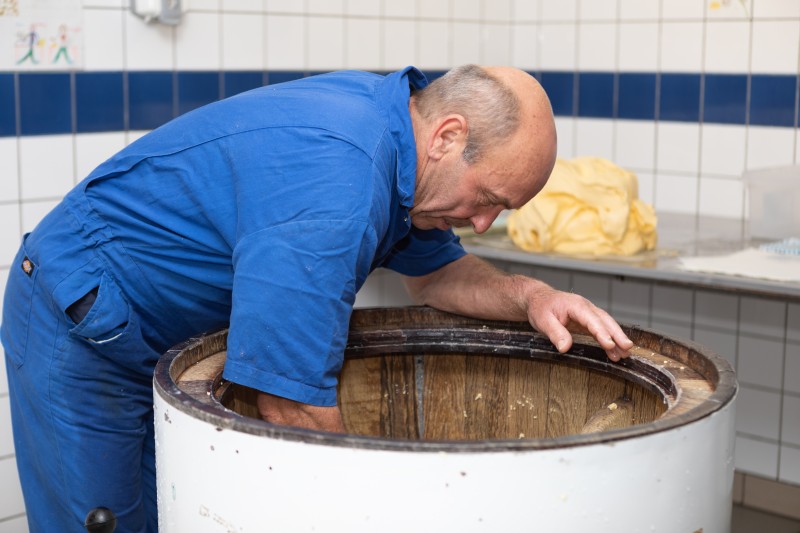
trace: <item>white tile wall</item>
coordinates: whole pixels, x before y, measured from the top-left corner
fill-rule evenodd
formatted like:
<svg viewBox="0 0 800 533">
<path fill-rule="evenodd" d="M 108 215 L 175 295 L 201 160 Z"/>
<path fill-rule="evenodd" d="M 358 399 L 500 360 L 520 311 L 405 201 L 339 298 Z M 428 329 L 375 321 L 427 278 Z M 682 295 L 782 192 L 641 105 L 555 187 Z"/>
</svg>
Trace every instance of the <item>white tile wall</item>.
<svg viewBox="0 0 800 533">
<path fill-rule="evenodd" d="M 307 21 L 308 25 L 308 69 L 313 70 L 332 70 L 343 67 L 345 56 L 345 36 L 344 32 L 345 28 L 344 19 L 339 17 L 308 17 Z"/>
<path fill-rule="evenodd" d="M 796 485 L 800 485 L 800 448 L 796 448 L 788 446 L 782 446 L 780 449 L 780 467 L 778 480 Z"/>
<path fill-rule="evenodd" d="M 749 64 L 750 46 L 750 23 L 743 21 L 729 21 L 709 21 L 706 25 L 705 52 L 705 71 L 719 73 L 738 73 L 747 72 Z"/>
<path fill-rule="evenodd" d="M 661 25 L 660 54 L 660 70 L 664 72 L 686 72 L 701 71 L 703 63 L 703 48 L 704 28 L 701 22 L 665 22 Z M 671 1 L 663 3 L 665 7 L 674 3 Z M 700 3 L 693 0 L 688 0 L 695 4 Z"/>
<path fill-rule="evenodd" d="M 800 396 L 784 396 L 782 419 L 782 441 L 785 443 L 800 446 Z"/>
<path fill-rule="evenodd" d="M 75 147 L 76 181 L 80 181 L 90 173 L 94 168 L 107 159 L 126 146 L 125 136 L 123 132 L 105 132 L 103 133 L 84 134 L 76 136 L 75 141 Z"/>
<path fill-rule="evenodd" d="M 754 169 L 790 165 L 794 163 L 796 155 L 795 145 L 797 137 L 797 129 L 757 126 L 748 126 L 747 131 L 746 152 L 747 156 L 747 169 Z"/>
<path fill-rule="evenodd" d="M 15 517 L 24 513 L 24 506 L 21 489 L 16 471 L 16 460 L 12 457 L 0 460 L 0 480 L 2 480 L 3 490 L 3 496 L 0 500 L 0 517 Z M 22 533 L 21 530 L 16 533 Z"/>
<path fill-rule="evenodd" d="M 345 20 L 346 26 L 345 30 L 346 50 L 345 66 L 352 69 L 375 70 L 383 69 L 383 51 L 381 37 L 382 22 L 375 19 L 359 19 L 351 18 Z"/>
<path fill-rule="evenodd" d="M 745 168 L 745 150 L 732 150 L 731 147 L 743 146 L 746 141 L 746 131 L 744 127 L 738 126 L 715 124 L 702 124 L 701 129 L 701 137 L 700 170 L 703 177 L 710 176 L 721 176 L 740 177 Z"/>
<path fill-rule="evenodd" d="M 584 119 L 577 122 L 575 128 L 575 153 L 585 156 L 601 157 L 608 159 L 613 159 L 614 153 L 614 137 L 613 133 L 614 129 L 614 125 L 613 121 L 604 119 Z"/>
<path fill-rule="evenodd" d="M 16 201 L 19 196 L 18 161 L 18 140 L 12 136 L 8 138 L 0 138 L 0 202 L 5 201 Z"/>
<path fill-rule="evenodd" d="M 753 22 L 751 52 L 751 70 L 756 73 L 779 74 L 793 74 L 797 72 L 798 56 L 798 41 L 800 41 L 800 26 L 796 21 L 786 20 L 770 20 Z M 800 3 L 796 2 L 783 2 L 784 6 L 794 5 L 795 10 Z M 761 2 L 756 2 L 757 6 Z"/>
<path fill-rule="evenodd" d="M 254 13 L 224 13 L 221 20 L 222 24 L 221 34 L 222 38 L 222 68 L 226 70 L 260 70 L 265 68 L 264 43 L 264 21 L 261 15 Z"/>
<path fill-rule="evenodd" d="M 219 70 L 221 66 L 221 14 L 214 12 L 188 12 L 183 15 L 181 24 L 176 27 L 175 50 L 176 68 L 182 70 Z"/>
<path fill-rule="evenodd" d="M 735 442 L 735 460 L 736 468 L 743 472 L 750 473 L 773 479 L 777 478 L 778 468 L 778 462 L 779 446 L 773 443 L 737 436 Z"/>
<path fill-rule="evenodd" d="M 737 411 L 736 431 L 755 437 L 777 441 L 780 429 L 780 409 L 781 397 L 780 393 L 756 389 L 742 385 L 740 389 L 736 407 Z"/>
<path fill-rule="evenodd" d="M 658 66 L 658 53 L 659 25 L 655 22 L 638 22 L 619 25 L 618 70 L 625 72 L 652 72 Z"/>
<path fill-rule="evenodd" d="M 21 198 L 24 200 L 63 196 L 75 184 L 73 135 L 43 135 L 41 136 L 27 136 L 19 138 L 19 156 L 21 188 Z"/>
<path fill-rule="evenodd" d="M 588 23 L 580 26 L 577 68 L 581 71 L 610 71 L 616 68 L 617 60 L 617 25 L 612 23 Z"/>
</svg>

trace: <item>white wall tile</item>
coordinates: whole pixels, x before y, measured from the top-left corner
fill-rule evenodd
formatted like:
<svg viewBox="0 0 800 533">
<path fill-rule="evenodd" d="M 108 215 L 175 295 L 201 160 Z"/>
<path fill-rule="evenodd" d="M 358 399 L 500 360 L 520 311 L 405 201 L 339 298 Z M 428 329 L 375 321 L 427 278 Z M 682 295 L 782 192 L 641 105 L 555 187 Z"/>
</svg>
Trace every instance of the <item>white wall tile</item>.
<svg viewBox="0 0 800 533">
<path fill-rule="evenodd" d="M 419 33 L 418 36 L 419 48 L 417 51 L 417 61 L 420 67 L 426 69 L 448 69 L 451 65 L 449 43 L 450 45 L 450 34 L 448 22 L 422 20 L 417 25 Z"/>
<path fill-rule="evenodd" d="M 740 388 L 736 406 L 736 433 L 742 433 L 767 439 L 777 440 L 780 427 L 780 392 L 769 392 L 750 388 L 743 384 Z"/>
<path fill-rule="evenodd" d="M 83 0 L 83 4 L 84 8 L 98 7 L 109 8 L 119 8 L 123 7 L 123 0 Z"/>
<path fill-rule="evenodd" d="M 579 41 L 577 64 L 579 71 L 610 71 L 616 69 L 617 61 L 617 25 L 613 23 L 591 23 L 578 26 L 580 30 L 578 41 Z"/>
<path fill-rule="evenodd" d="M 738 327 L 738 298 L 735 294 L 712 291 L 695 290 L 695 306 L 694 323 L 703 326 L 730 331 L 737 331 Z"/>
<path fill-rule="evenodd" d="M 740 177 L 745 167 L 745 152 L 739 148 L 744 146 L 746 141 L 746 131 L 745 126 L 713 124 L 702 124 L 701 129 L 701 175 L 705 176 L 709 174 Z"/>
<path fill-rule="evenodd" d="M 613 121 L 604 119 L 576 119 L 575 151 L 577 156 L 587 156 L 600 157 L 611 160 L 614 156 L 613 141 L 613 132 L 614 126 Z"/>
<path fill-rule="evenodd" d="M 344 19 L 336 17 L 308 17 L 308 69 L 313 70 L 331 70 L 340 69 L 344 63 Z"/>
<path fill-rule="evenodd" d="M 453 46 L 452 45 L 453 53 L 452 65 L 461 65 L 469 63 L 482 63 L 481 58 L 481 25 L 476 22 L 454 22 L 452 26 Z"/>
<path fill-rule="evenodd" d="M 418 42 L 416 26 L 414 22 L 402 20 L 386 20 L 384 23 L 383 44 L 384 56 L 384 68 L 389 70 L 398 69 L 417 63 L 417 56 Z M 402 46 L 397 44 L 402 42 Z"/>
<path fill-rule="evenodd" d="M 700 179 L 699 203 L 698 208 L 700 213 L 705 216 L 717 216 L 741 220 L 744 215 L 744 186 L 740 180 L 709 177 L 705 176 Z"/>
<path fill-rule="evenodd" d="M 265 0 L 267 13 L 302 13 L 306 12 L 306 2 L 303 0 Z"/>
<path fill-rule="evenodd" d="M 784 337 L 787 306 L 785 302 L 748 296 L 741 299 L 740 320 L 739 328 L 742 333 L 770 338 L 782 341 Z"/>
<path fill-rule="evenodd" d="M 9 265 L 13 259 L 21 241 L 20 212 L 18 204 L 8 204 L 6 205 L 0 205 L 0 227 L 2 227 L 2 231 L 0 231 L 0 265 Z"/>
<path fill-rule="evenodd" d="M 20 155 L 21 198 L 26 199 L 61 196 L 70 190 L 74 184 L 73 139 L 71 135 L 22 136 L 19 141 Z"/>
<path fill-rule="evenodd" d="M 705 53 L 705 62 L 704 67 L 706 72 L 723 73 L 738 73 L 747 72 L 749 64 L 750 27 L 749 22 L 709 21 L 706 26 Z"/>
<path fill-rule="evenodd" d="M 346 5 L 345 7 L 347 15 L 354 15 L 361 16 L 376 17 L 380 15 L 382 3 L 374 0 L 346 0 Z"/>
<path fill-rule="evenodd" d="M 800 394 L 800 344 L 796 344 L 792 342 L 786 342 L 786 365 L 783 376 L 783 387 L 786 391 Z"/>
<path fill-rule="evenodd" d="M 650 327 L 659 332 L 677 339 L 690 341 L 692 334 L 692 329 L 690 324 L 677 324 L 663 320 L 656 316 L 652 317 Z"/>
<path fill-rule="evenodd" d="M 512 27 L 513 39 L 511 53 L 511 64 L 519 68 L 530 71 L 537 70 L 539 66 L 539 51 L 538 24 L 534 23 L 521 23 Z"/>
<path fill-rule="evenodd" d="M 556 117 L 555 122 L 557 133 L 557 149 L 558 157 L 565 158 L 572 158 L 576 156 L 574 139 L 576 124 L 575 126 L 576 119 L 569 117 Z"/>
<path fill-rule="evenodd" d="M 125 147 L 125 136 L 124 132 L 107 132 L 105 133 L 83 134 L 76 135 L 75 142 L 76 170 L 76 180 L 80 181 L 85 177 L 96 167 L 110 157 Z"/>
<path fill-rule="evenodd" d="M 571 71 L 576 68 L 576 26 L 572 24 L 563 24 L 543 23 L 540 27 L 541 57 L 540 55 L 541 67 L 544 70 L 562 70 Z"/>
<path fill-rule="evenodd" d="M 175 66 L 174 53 L 174 41 L 175 27 L 159 24 L 148 24 L 129 12 L 125 12 L 125 29 L 124 40 L 125 66 L 131 70 L 172 70 Z"/>
<path fill-rule="evenodd" d="M 302 70 L 306 68 L 306 34 L 304 17 L 291 15 L 268 15 L 266 22 L 266 37 L 267 69 Z"/>
<path fill-rule="evenodd" d="M 659 173 L 663 171 L 697 173 L 699 168 L 699 153 L 700 125 L 693 123 L 681 123 L 659 122 L 657 128 L 657 166 Z"/>
<path fill-rule="evenodd" d="M 787 446 L 781 446 L 779 480 L 786 483 L 791 483 L 796 485 L 800 485 L 800 449 Z"/>
<path fill-rule="evenodd" d="M 219 6 L 222 13 L 263 13 L 265 9 L 266 0 L 237 0 L 233 2 L 229 1 L 221 1 Z"/>
<path fill-rule="evenodd" d="M 537 270 L 536 278 L 545 283 L 558 290 L 570 292 L 572 289 L 572 276 L 569 272 L 546 268 Z"/>
<path fill-rule="evenodd" d="M 660 47 L 660 71 L 665 72 L 696 72 L 702 70 L 703 54 L 703 24 L 699 22 L 669 22 L 662 25 Z M 664 5 L 672 3 L 667 1 Z M 696 0 L 691 1 L 699 4 Z"/>
<path fill-rule="evenodd" d="M 708 8 L 706 12 L 707 19 L 710 21 L 724 20 L 728 21 L 745 20 L 749 18 L 752 11 L 751 0 L 738 0 L 740 1 L 716 2 L 712 2 L 708 3 Z"/>
<path fill-rule="evenodd" d="M 0 533 L 24 533 L 29 531 L 29 527 L 27 521 L 26 516 L 23 515 L 12 519 L 0 522 Z"/>
<path fill-rule="evenodd" d="M 668 285 L 654 285 L 652 292 L 652 304 L 651 319 L 653 323 L 666 321 L 672 323 L 684 325 L 691 325 L 693 317 L 693 297 L 694 291 L 690 289 Z"/>
<path fill-rule="evenodd" d="M 23 234 L 32 231 L 38 223 L 47 214 L 59 203 L 59 200 L 45 200 L 41 201 L 33 201 L 24 203 L 21 207 L 22 223 L 21 233 Z"/>
<path fill-rule="evenodd" d="M 317 14 L 334 15 L 343 15 L 345 11 L 345 0 L 306 0 L 306 12 L 313 15 Z"/>
<path fill-rule="evenodd" d="M 419 2 L 417 14 L 420 18 L 447 19 L 450 14 L 450 4 L 449 0 L 424 0 L 426 1 Z"/>
<path fill-rule="evenodd" d="M 698 190 L 698 178 L 694 176 L 690 176 L 665 172 L 658 172 L 655 182 L 654 204 L 657 212 L 664 212 L 690 214 L 697 214 Z"/>
<path fill-rule="evenodd" d="M 184 10 L 189 12 L 200 11 L 219 11 L 220 7 L 221 0 L 184 0 L 183 6 Z"/>
<path fill-rule="evenodd" d="M 747 438 L 737 436 L 735 440 L 735 467 L 738 471 L 755 474 L 767 478 L 776 478 L 778 471 L 778 446 L 774 444 Z"/>
<path fill-rule="evenodd" d="M 619 29 L 618 69 L 623 72 L 639 71 L 650 72 L 657 70 L 659 53 L 658 49 L 659 39 L 658 23 L 653 22 L 632 23 L 620 24 Z"/>
<path fill-rule="evenodd" d="M 792 343 L 786 343 L 786 362 L 784 374 L 784 390 L 795 393 L 800 394 L 800 344 Z"/>
<path fill-rule="evenodd" d="M 651 284 L 634 280 L 627 278 L 611 280 L 611 286 L 610 313 L 618 320 L 632 324 L 645 327 L 649 326 L 649 316 L 651 304 Z"/>
<path fill-rule="evenodd" d="M 0 17 L 0 35 L 16 35 L 18 30 L 16 25 L 17 17 L 5 16 Z M 0 55 L 0 71 L 12 71 L 16 68 L 15 61 L 15 57 L 13 53 L 10 53 L 10 49 L 7 48 L 7 52 Z"/>
<path fill-rule="evenodd" d="M 654 122 L 646 121 L 617 120 L 615 124 L 615 144 L 613 161 L 621 167 L 632 170 L 645 169 L 653 169 L 655 165 L 655 142 L 656 126 Z"/>
<path fill-rule="evenodd" d="M 453 20 L 476 22 L 482 20 L 482 0 L 456 0 L 453 4 L 451 15 Z"/>
<path fill-rule="evenodd" d="M 417 2 L 405 0 L 384 0 L 384 15 L 388 17 L 397 17 L 408 18 L 415 17 L 417 13 Z"/>
<path fill-rule="evenodd" d="M 705 2 L 694 0 L 669 0 L 661 2 L 662 9 L 661 14 L 662 18 L 667 19 L 692 20 L 702 20 L 704 17 L 704 6 Z"/>
<path fill-rule="evenodd" d="M 386 270 L 384 274 L 383 281 L 383 301 L 382 305 L 389 306 L 405 306 L 414 304 L 406 289 L 401 276 L 394 272 Z"/>
<path fill-rule="evenodd" d="M 657 20 L 660 14 L 659 11 L 660 0 L 619 0 L 619 10 L 620 20 L 624 21 L 629 20 Z"/>
<path fill-rule="evenodd" d="M 24 513 L 24 504 L 21 489 L 17 472 L 16 461 L 13 457 L 0 460 L 0 480 L 3 480 L 3 496 L 0 500 L 0 517 L 8 517 Z"/>
<path fill-rule="evenodd" d="M 588 274 L 582 274 L 576 273 L 573 277 L 572 282 L 574 292 L 588 299 L 595 305 L 607 311 L 610 309 L 610 280 L 607 276 Z"/>
<path fill-rule="evenodd" d="M 484 24 L 481 30 L 482 44 L 481 63 L 489 65 L 508 65 L 511 61 L 511 24 Z"/>
<path fill-rule="evenodd" d="M 122 70 L 124 63 L 123 42 L 124 34 L 123 30 L 124 14 L 121 10 L 104 10 L 84 9 L 83 18 L 84 69 L 89 70 Z"/>
<path fill-rule="evenodd" d="M 482 1 L 482 19 L 489 21 L 500 21 L 507 22 L 511 20 L 512 10 L 512 0 L 493 0 L 491 1 Z M 461 2 L 454 2 L 454 6 L 457 10 L 460 8 Z"/>
<path fill-rule="evenodd" d="M 265 64 L 264 49 L 264 19 L 262 15 L 254 13 L 223 13 L 222 18 L 222 68 L 226 70 L 262 70 Z"/>
<path fill-rule="evenodd" d="M 546 21 L 575 21 L 577 17 L 577 0 L 540 0 L 541 6 L 541 20 Z"/>
<path fill-rule="evenodd" d="M 798 44 L 800 40 L 800 25 L 796 20 L 766 21 L 753 21 L 751 53 L 752 57 L 751 69 L 753 73 L 779 74 L 796 74 L 798 69 Z M 786 2 L 787 4 L 792 3 L 800 7 L 800 2 Z"/>
<path fill-rule="evenodd" d="M 692 340 L 710 350 L 717 353 L 729 362 L 732 368 L 736 369 L 737 336 L 735 333 L 715 330 L 699 326 L 695 326 Z"/>
<path fill-rule="evenodd" d="M 782 422 L 782 430 L 781 439 L 783 443 L 788 443 L 800 446 L 800 397 L 784 395 L 783 399 Z"/>
<path fill-rule="evenodd" d="M 368 70 L 379 70 L 383 68 L 382 55 L 381 22 L 375 19 L 367 19 L 349 18 L 345 20 L 346 26 L 345 37 L 347 45 L 345 63 L 345 67 Z"/>
<path fill-rule="evenodd" d="M 740 335 L 738 343 L 738 365 L 737 369 L 739 382 L 773 388 L 779 390 L 782 384 L 783 358 L 783 350 L 784 346 L 782 342 L 744 335 Z"/>
<path fill-rule="evenodd" d="M 792 128 L 749 126 L 747 130 L 747 141 L 746 146 L 747 160 L 746 164 L 748 169 L 755 169 L 790 165 L 796 162 L 795 156 L 796 129 Z"/>
<path fill-rule="evenodd" d="M 800 342 L 800 304 L 796 303 L 789 303 L 788 305 L 786 337 L 787 341 L 796 342 Z"/>
<path fill-rule="evenodd" d="M 654 207 L 656 175 L 648 171 L 636 170 L 635 173 L 638 179 L 638 189 L 639 199 L 648 204 Z"/>
<path fill-rule="evenodd" d="M 16 137 L 8 137 L 4 138 L 0 138 L 0 201 L 4 201 L 17 200 L 19 196 L 18 164 L 18 158 L 17 154 L 18 148 L 18 141 Z"/>
<path fill-rule="evenodd" d="M 356 299 L 354 304 L 354 308 L 375 307 L 381 306 L 383 301 L 383 283 L 384 271 L 380 269 L 371 273 L 356 295 Z"/>
<path fill-rule="evenodd" d="M 125 132 L 126 146 L 137 140 L 147 134 L 151 130 L 130 130 Z"/>
<path fill-rule="evenodd" d="M 189 12 L 184 14 L 180 25 L 176 27 L 175 40 L 175 48 L 176 68 L 180 70 L 217 70 L 221 69 L 220 14 L 211 12 Z"/>
<path fill-rule="evenodd" d="M 531 22 L 540 20 L 540 0 L 512 0 L 512 10 L 513 20 L 518 22 L 522 21 Z"/>
<path fill-rule="evenodd" d="M 800 2 L 788 0 L 760 0 L 753 3 L 751 12 L 754 19 L 765 18 L 800 18 Z"/>
<path fill-rule="evenodd" d="M 10 398 L 7 396 L 0 396 L 0 457 L 11 455 L 14 453 L 14 447 L 12 433 L 11 419 Z"/>
<path fill-rule="evenodd" d="M 618 11 L 618 0 L 583 0 L 579 3 L 578 10 L 578 19 L 582 21 L 605 20 L 616 20 Z"/>
</svg>

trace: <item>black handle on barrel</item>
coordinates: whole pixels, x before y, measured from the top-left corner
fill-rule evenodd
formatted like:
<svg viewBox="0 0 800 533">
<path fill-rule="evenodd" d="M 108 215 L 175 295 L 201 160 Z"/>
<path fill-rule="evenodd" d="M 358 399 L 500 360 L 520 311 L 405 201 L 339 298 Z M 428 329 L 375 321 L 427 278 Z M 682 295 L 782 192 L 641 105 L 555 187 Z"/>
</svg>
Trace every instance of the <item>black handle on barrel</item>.
<svg viewBox="0 0 800 533">
<path fill-rule="evenodd" d="M 87 514 L 84 525 L 88 532 L 93 533 L 113 533 L 116 527 L 117 520 L 115 515 L 110 509 L 103 507 L 100 507 L 93 509 Z"/>
</svg>

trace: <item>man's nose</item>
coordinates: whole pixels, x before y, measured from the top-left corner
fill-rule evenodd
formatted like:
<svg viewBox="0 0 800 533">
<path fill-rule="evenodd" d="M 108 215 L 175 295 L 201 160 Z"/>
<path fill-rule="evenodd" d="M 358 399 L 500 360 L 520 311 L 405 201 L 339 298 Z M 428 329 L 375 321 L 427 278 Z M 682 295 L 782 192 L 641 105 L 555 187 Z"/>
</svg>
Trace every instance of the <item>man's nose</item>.
<svg viewBox="0 0 800 533">
<path fill-rule="evenodd" d="M 480 234 L 486 232 L 503 209 L 502 207 L 493 207 L 485 210 L 469 219 L 475 233 Z"/>
</svg>

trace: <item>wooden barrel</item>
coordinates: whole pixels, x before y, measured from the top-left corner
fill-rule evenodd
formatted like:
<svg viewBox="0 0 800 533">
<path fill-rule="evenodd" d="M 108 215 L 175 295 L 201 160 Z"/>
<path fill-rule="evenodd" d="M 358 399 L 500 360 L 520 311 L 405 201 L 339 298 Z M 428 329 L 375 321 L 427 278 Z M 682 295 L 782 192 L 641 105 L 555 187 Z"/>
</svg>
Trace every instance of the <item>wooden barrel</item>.
<svg viewBox="0 0 800 533">
<path fill-rule="evenodd" d="M 639 531 L 637 523 L 652 522 L 645 531 L 727 531 L 731 521 L 734 373 L 724 359 L 702 347 L 641 328 L 625 327 L 635 345 L 631 357 L 614 364 L 591 338 L 578 335 L 570 352 L 560 355 L 549 341 L 525 324 L 473 320 L 420 307 L 358 310 L 353 313 L 338 396 L 348 434 L 342 435 L 270 425 L 258 418 L 253 390 L 223 380 L 226 330 L 192 339 L 165 354 L 155 371 L 156 425 L 160 523 L 163 531 L 217 531 L 210 526 L 224 522 L 232 530 L 270 527 L 320 531 L 396 531 L 421 530 L 530 531 L 530 508 L 550 531 Z M 195 468 L 208 469 L 226 477 L 240 468 L 245 448 L 256 462 L 242 472 L 264 470 L 264 462 L 274 461 L 292 475 L 272 481 L 275 465 L 270 464 L 260 481 L 236 491 L 226 482 L 225 498 L 214 487 L 198 494 Z M 265 516 L 250 517 L 260 498 L 288 498 L 291 486 L 318 495 L 304 511 L 284 501 Z M 342 491 L 371 505 L 353 512 L 352 500 L 331 507 L 321 502 Z M 187 428 L 199 427 L 190 444 L 174 430 L 179 415 Z M 404 500 L 415 511 L 410 520 L 400 518 L 395 509 Z M 208 437 L 216 443 L 192 456 L 185 452 Z M 225 518 L 201 500 L 226 508 Z M 373 476 L 385 476 L 386 486 L 377 489 Z M 375 503 L 374 493 L 382 493 L 391 501 Z M 217 453 L 223 440 L 230 454 Z M 647 499 L 631 507 L 631 497 Z M 610 490 L 604 506 L 597 499 Z"/>
</svg>

